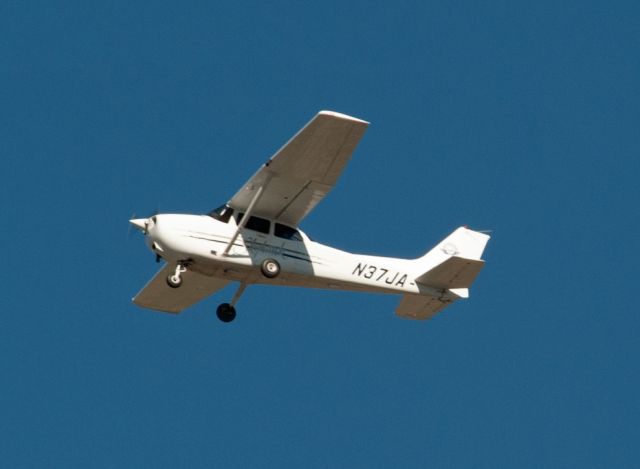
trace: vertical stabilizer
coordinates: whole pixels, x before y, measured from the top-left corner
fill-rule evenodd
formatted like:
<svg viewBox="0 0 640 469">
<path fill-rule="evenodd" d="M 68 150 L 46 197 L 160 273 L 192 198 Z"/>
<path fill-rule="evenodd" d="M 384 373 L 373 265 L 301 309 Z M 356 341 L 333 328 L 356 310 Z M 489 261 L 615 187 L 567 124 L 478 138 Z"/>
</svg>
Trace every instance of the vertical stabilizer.
<svg viewBox="0 0 640 469">
<path fill-rule="evenodd" d="M 421 271 L 425 272 L 433 268 L 453 256 L 479 261 L 490 237 L 489 235 L 463 227 L 460 227 L 452 233 L 423 256 L 414 261 L 419 264 Z"/>
<path fill-rule="evenodd" d="M 415 281 L 420 289 L 420 294 L 404 294 L 396 312 L 399 316 L 410 319 L 422 320 L 429 319 L 453 302 L 461 298 L 469 298 L 469 288 L 484 265 L 481 257 L 490 236 L 461 226 L 439 243 L 422 257 L 414 260 L 417 275 Z"/>
</svg>

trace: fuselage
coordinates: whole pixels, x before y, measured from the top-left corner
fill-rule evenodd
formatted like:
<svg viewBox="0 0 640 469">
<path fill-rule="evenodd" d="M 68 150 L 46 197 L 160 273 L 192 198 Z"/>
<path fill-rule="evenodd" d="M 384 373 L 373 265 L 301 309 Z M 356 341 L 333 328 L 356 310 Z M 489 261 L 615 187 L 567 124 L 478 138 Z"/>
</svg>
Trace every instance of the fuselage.
<svg viewBox="0 0 640 469">
<path fill-rule="evenodd" d="M 260 218 L 250 217 L 246 227 L 242 228 L 231 246 L 229 244 L 237 230 L 239 219 L 236 215 L 223 221 L 208 215 L 161 214 L 147 219 L 145 231 L 147 244 L 152 251 L 170 263 L 188 261 L 189 269 L 205 275 L 221 277 L 240 282 L 360 291 L 375 291 L 393 293 L 421 293 L 414 280 L 419 273 L 413 260 L 355 254 L 333 248 L 314 241 L 298 229 Z M 281 273 L 275 278 L 265 278 L 260 271 L 260 264 L 266 259 L 274 259 L 281 265 Z"/>
</svg>

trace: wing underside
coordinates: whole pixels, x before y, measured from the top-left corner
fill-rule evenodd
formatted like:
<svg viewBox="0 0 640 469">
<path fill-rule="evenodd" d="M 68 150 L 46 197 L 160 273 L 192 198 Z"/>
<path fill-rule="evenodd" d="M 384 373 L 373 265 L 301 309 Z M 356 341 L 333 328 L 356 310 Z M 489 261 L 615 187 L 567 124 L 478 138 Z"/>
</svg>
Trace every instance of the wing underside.
<svg viewBox="0 0 640 469">
<path fill-rule="evenodd" d="M 182 274 L 183 280 L 182 285 L 178 288 L 172 288 L 167 285 L 166 277 L 174 272 L 175 267 L 168 264 L 155 275 L 133 299 L 134 303 L 142 307 L 164 312 L 177 313 L 202 300 L 227 285 L 229 281 L 215 277 L 211 277 L 189 271 Z"/>
<path fill-rule="evenodd" d="M 321 111 L 271 158 L 231 199 L 228 203 L 231 207 L 239 211 L 245 211 L 262 186 L 262 192 L 252 211 L 254 215 L 277 220 L 295 227 L 334 186 L 351 155 L 368 126 L 367 122 L 348 116 L 329 111 Z"/>
</svg>

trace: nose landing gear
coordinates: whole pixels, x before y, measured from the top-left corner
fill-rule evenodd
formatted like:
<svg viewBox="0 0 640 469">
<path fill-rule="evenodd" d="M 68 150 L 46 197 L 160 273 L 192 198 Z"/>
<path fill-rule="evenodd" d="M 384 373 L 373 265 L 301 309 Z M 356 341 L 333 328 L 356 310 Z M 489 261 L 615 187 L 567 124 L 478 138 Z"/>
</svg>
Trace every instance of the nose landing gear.
<svg viewBox="0 0 640 469">
<path fill-rule="evenodd" d="M 187 267 L 188 263 L 186 262 L 179 262 L 177 265 L 174 273 L 168 276 L 166 280 L 169 287 L 174 288 L 179 288 L 182 284 L 182 278 L 181 274 L 187 271 Z"/>
</svg>

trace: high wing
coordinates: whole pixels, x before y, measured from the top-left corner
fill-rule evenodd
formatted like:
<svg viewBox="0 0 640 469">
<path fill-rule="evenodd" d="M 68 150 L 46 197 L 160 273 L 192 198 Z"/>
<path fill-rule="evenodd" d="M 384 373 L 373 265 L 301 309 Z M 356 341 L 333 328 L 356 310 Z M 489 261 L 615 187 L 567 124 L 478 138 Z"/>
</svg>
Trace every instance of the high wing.
<svg viewBox="0 0 640 469">
<path fill-rule="evenodd" d="M 167 264 L 145 286 L 133 299 L 134 303 L 142 307 L 170 313 L 178 313 L 226 286 L 229 282 L 223 279 L 207 276 L 190 271 L 182 273 L 183 283 L 179 288 L 170 288 L 166 281 L 167 276 L 176 271 L 174 266 Z"/>
<path fill-rule="evenodd" d="M 230 200 L 228 205 L 238 211 L 246 211 L 260 190 L 251 213 L 257 216 L 274 219 L 289 225 L 296 226 L 333 187 L 366 129 L 369 123 L 365 121 L 331 111 L 321 111 L 256 172 Z"/>
</svg>

